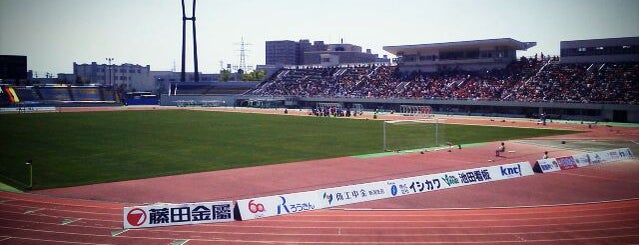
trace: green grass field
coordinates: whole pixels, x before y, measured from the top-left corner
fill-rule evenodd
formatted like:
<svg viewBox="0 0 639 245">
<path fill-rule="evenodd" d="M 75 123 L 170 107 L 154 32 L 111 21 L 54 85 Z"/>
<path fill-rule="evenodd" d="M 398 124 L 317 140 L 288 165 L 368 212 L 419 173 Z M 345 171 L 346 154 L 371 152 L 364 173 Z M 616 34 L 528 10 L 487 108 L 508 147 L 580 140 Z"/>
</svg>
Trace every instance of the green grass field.
<svg viewBox="0 0 639 245">
<path fill-rule="evenodd" d="M 0 114 L 0 149 L 1 153 L 0 178 L 3 182 L 23 188 L 27 178 L 26 159 L 32 159 L 34 168 L 34 189 L 61 187 L 225 169 L 316 159 L 382 152 L 382 121 L 234 113 L 175 110 L 169 111 L 152 111 L 132 111 L 110 112 L 16 114 Z M 460 144 L 573 133 L 568 131 L 456 125 L 446 125 L 444 133 L 446 140 Z"/>
</svg>

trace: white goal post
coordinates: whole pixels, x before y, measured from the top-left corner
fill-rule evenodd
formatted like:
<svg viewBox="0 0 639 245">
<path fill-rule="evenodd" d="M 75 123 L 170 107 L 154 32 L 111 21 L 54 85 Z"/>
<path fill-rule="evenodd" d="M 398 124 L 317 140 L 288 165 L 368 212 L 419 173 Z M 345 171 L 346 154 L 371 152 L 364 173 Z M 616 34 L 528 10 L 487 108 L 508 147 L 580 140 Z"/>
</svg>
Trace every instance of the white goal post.
<svg viewBox="0 0 639 245">
<path fill-rule="evenodd" d="M 432 119 L 408 120 L 401 120 L 383 121 L 383 151 L 407 151 L 442 145 L 445 141 L 441 127 L 440 122 L 446 120 L 436 118 Z"/>
</svg>

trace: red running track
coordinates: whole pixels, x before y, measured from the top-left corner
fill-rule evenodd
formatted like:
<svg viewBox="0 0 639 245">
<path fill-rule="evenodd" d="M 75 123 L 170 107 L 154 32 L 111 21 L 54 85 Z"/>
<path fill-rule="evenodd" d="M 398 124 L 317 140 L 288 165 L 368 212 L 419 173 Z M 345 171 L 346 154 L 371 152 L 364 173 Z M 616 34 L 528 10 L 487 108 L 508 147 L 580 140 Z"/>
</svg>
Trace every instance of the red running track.
<svg viewBox="0 0 639 245">
<path fill-rule="evenodd" d="M 462 149 L 453 153 L 434 152 L 368 159 L 341 158 L 176 176 L 41 191 L 37 193 L 57 197 L 0 192 L 0 244 L 170 244 L 174 242 L 185 242 L 191 244 L 506 244 L 639 244 L 639 182 L 635 178 L 639 173 L 639 160 L 627 161 L 573 170 L 451 189 L 345 206 L 347 208 L 374 208 L 378 210 L 324 210 L 241 222 L 121 231 L 123 205 L 115 202 L 175 202 L 229 200 L 395 178 L 521 161 L 534 161 L 547 149 L 555 156 L 575 153 L 568 150 L 508 142 L 508 150 L 516 150 L 502 158 L 493 158 L 494 145 Z M 637 129 L 611 129 L 600 127 L 570 138 L 637 140 Z M 534 126 L 533 122 L 509 122 L 515 126 Z M 190 192 L 204 187 L 214 190 L 205 194 Z M 559 125 L 566 128 L 588 130 L 582 125 Z M 485 208 L 499 206 L 511 207 L 521 205 L 534 207 L 504 208 Z M 289 181 L 292 175 L 305 181 Z M 592 202 L 584 204 L 554 205 L 554 204 Z M 216 188 L 223 183 L 233 188 L 227 188 Z M 78 199 L 97 199 L 103 201 L 84 201 Z M 595 201 L 625 199 L 620 201 L 598 202 Z M 450 207 L 467 209 L 432 209 Z M 415 210 L 399 210 L 402 208 L 419 208 Z M 490 120 L 490 124 L 501 124 Z M 487 120 L 475 122 L 483 124 Z"/>
<path fill-rule="evenodd" d="M 469 244 L 639 244 L 639 199 L 599 203 L 558 206 L 522 208 L 435 210 L 322 210 L 256 220 L 218 224 L 197 225 L 128 230 L 114 236 L 111 232 L 121 230 L 122 222 L 122 204 L 45 197 L 36 195 L 0 192 L 0 245 L 9 244 L 168 244 L 181 241 L 190 244 L 446 244 L 450 243 Z"/>
<path fill-rule="evenodd" d="M 234 200 L 304 191 L 400 178 L 525 161 L 533 162 L 541 157 L 544 151 L 549 151 L 553 156 L 572 155 L 577 151 L 510 142 L 506 142 L 508 151 L 503 157 L 494 157 L 494 149 L 498 143 L 492 143 L 484 146 L 456 149 L 452 152 L 440 151 L 363 159 L 347 157 L 198 173 L 127 181 L 35 191 L 35 193 L 56 197 L 126 203 L 149 203 L 162 202 L 177 203 L 222 200 Z M 639 198 L 639 181 L 633 176 L 639 176 L 639 161 L 634 160 L 540 175 L 437 191 L 422 194 L 349 205 L 348 208 L 402 209 L 451 208 L 474 208 L 549 205 L 635 198 Z"/>
</svg>

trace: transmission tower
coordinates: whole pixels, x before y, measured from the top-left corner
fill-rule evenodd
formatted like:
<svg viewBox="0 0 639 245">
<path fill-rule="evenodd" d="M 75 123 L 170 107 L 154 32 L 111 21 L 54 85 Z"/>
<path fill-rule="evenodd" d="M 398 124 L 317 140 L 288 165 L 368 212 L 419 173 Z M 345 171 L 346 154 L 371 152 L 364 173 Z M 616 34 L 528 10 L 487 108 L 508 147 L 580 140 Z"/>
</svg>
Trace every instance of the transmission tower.
<svg viewBox="0 0 639 245">
<path fill-rule="evenodd" d="M 236 45 L 240 45 L 240 50 L 239 48 L 240 55 L 240 59 L 238 69 L 240 69 L 245 72 L 247 71 L 246 58 L 246 53 L 251 50 L 249 50 L 245 47 L 252 44 L 248 43 L 245 43 L 244 40 L 243 35 L 241 38 L 241 42 L 238 44 Z"/>
<path fill-rule="evenodd" d="M 182 23 L 183 21 L 182 30 L 182 50 L 181 73 L 181 82 L 185 82 L 186 78 L 185 68 L 186 66 L 186 21 L 192 21 L 193 44 L 194 60 L 194 81 L 199 82 L 198 62 L 197 53 L 196 28 L 195 20 L 196 20 L 195 14 L 196 8 L 196 0 L 193 0 L 192 14 L 191 17 L 186 17 L 185 2 L 186 1 L 182 0 L 182 12 L 183 16 Z"/>
</svg>

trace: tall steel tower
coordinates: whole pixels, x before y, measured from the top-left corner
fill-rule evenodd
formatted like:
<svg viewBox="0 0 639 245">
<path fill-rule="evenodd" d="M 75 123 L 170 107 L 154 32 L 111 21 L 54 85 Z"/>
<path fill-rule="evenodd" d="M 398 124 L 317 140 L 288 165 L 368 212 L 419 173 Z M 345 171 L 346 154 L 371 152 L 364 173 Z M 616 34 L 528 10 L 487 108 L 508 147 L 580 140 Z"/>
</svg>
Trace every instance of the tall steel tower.
<svg viewBox="0 0 639 245">
<path fill-rule="evenodd" d="M 245 47 L 253 44 L 247 43 L 245 42 L 243 36 L 241 38 L 241 42 L 235 44 L 240 46 L 240 49 L 238 50 L 240 54 L 239 66 L 237 68 L 243 70 L 241 71 L 246 72 L 248 67 L 246 63 L 246 58 L 247 54 L 246 53 L 251 50 L 249 50 Z"/>
<path fill-rule="evenodd" d="M 243 36 L 241 37 L 240 50 L 240 57 L 239 68 L 246 72 L 246 56 L 245 52 L 246 52 L 245 44 Z"/>
<path fill-rule="evenodd" d="M 193 44 L 194 60 L 194 81 L 199 82 L 198 62 L 197 53 L 196 27 L 195 21 L 196 19 L 195 15 L 196 7 L 196 0 L 193 0 L 192 14 L 190 18 L 186 16 L 185 2 L 186 1 L 182 0 L 182 9 L 183 17 L 182 22 L 183 20 L 182 31 L 182 52 L 181 75 L 181 82 L 185 82 L 186 78 L 185 68 L 186 66 L 185 60 L 186 58 L 186 23 L 188 20 L 192 21 Z"/>
</svg>

